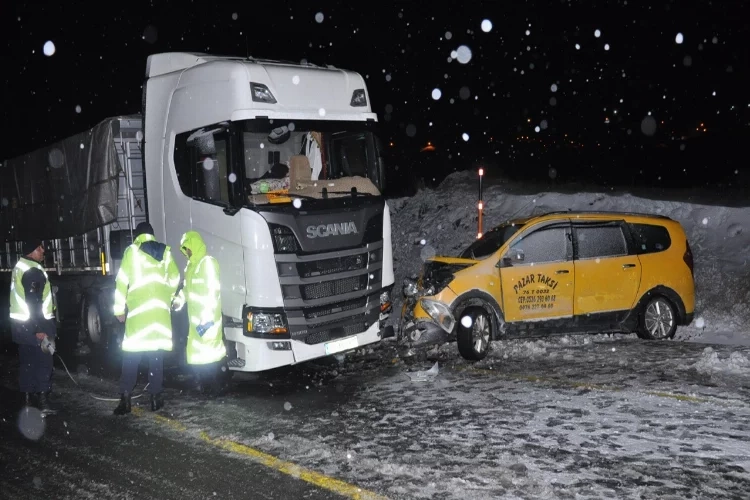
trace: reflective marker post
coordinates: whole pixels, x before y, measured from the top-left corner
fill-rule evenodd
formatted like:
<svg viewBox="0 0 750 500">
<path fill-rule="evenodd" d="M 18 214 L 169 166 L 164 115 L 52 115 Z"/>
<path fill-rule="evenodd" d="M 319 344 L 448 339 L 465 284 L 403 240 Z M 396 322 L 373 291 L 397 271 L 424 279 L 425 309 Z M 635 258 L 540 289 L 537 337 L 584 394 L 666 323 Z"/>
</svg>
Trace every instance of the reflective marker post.
<svg viewBox="0 0 750 500">
<path fill-rule="evenodd" d="M 483 203 L 482 199 L 483 195 L 483 181 L 484 169 L 479 167 L 478 174 L 478 196 L 479 200 L 478 205 L 478 228 L 477 239 L 481 238 L 483 234 L 482 221 Z"/>
</svg>

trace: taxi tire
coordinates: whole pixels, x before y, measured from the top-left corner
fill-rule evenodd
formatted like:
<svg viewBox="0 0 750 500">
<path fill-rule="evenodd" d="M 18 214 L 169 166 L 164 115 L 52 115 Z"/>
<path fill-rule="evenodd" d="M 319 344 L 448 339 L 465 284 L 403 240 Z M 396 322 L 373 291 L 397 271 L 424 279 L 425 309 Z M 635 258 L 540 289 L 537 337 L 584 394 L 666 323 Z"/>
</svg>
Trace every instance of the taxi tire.
<svg viewBox="0 0 750 500">
<path fill-rule="evenodd" d="M 457 342 L 459 352 L 463 358 L 472 361 L 478 361 L 484 359 L 488 353 L 493 337 L 493 328 L 492 315 L 482 307 L 472 306 L 463 311 L 457 325 Z M 486 332 L 487 337 L 486 342 L 482 342 L 478 351 L 477 346 L 477 339 L 474 338 L 474 332 L 477 327 Z M 461 323 L 464 317 L 471 317 L 471 326 L 468 328 Z"/>
<path fill-rule="evenodd" d="M 670 299 L 663 295 L 656 295 L 651 298 L 642 309 L 639 317 L 637 333 L 638 337 L 645 340 L 661 340 L 672 339 L 676 333 L 677 325 L 677 308 Z M 659 310 L 665 306 L 669 308 L 668 314 L 671 318 L 671 325 L 664 336 L 655 336 L 649 331 L 647 318 L 650 310 L 655 309 L 658 304 Z"/>
</svg>

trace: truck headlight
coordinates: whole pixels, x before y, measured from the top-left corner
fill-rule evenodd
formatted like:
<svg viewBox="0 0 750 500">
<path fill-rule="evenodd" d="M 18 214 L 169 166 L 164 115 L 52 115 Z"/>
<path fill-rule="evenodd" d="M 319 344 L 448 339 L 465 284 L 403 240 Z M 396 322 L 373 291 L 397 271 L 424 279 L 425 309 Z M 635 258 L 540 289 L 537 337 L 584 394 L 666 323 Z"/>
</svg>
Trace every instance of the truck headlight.
<svg viewBox="0 0 750 500">
<path fill-rule="evenodd" d="M 283 312 L 279 312 L 263 311 L 246 309 L 244 317 L 244 323 L 243 334 L 248 337 L 269 338 L 290 338 L 285 315 Z"/>
<path fill-rule="evenodd" d="M 445 304 L 431 299 L 421 298 L 420 303 L 423 310 L 444 330 L 448 333 L 452 332 L 455 326 L 455 319 L 450 310 Z"/>
<path fill-rule="evenodd" d="M 390 290 L 386 289 L 381 292 L 380 297 L 380 309 L 381 313 L 384 313 L 390 311 L 392 305 L 391 302 Z"/>
</svg>

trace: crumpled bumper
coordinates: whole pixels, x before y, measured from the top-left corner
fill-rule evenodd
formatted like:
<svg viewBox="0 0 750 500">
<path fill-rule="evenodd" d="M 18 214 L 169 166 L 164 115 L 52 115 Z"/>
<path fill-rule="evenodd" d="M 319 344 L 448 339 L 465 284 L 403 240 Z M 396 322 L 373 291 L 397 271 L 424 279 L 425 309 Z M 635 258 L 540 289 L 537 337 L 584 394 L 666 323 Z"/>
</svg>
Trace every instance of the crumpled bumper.
<svg viewBox="0 0 750 500">
<path fill-rule="evenodd" d="M 414 319 L 404 324 L 402 329 L 401 336 L 402 340 L 406 341 L 411 347 L 419 347 L 445 343 L 448 341 L 448 333 L 435 323 L 430 320 L 424 319 Z"/>
</svg>

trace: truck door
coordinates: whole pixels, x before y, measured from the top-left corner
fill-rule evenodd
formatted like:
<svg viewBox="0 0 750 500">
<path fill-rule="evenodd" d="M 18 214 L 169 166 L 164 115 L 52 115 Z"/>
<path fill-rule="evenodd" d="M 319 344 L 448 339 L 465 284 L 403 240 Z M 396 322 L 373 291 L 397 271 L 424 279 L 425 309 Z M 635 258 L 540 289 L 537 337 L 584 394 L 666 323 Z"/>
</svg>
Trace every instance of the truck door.
<svg viewBox="0 0 750 500">
<path fill-rule="evenodd" d="M 220 266 L 222 293 L 222 309 L 231 316 L 240 317 L 245 297 L 245 279 L 242 240 L 241 220 L 234 203 L 240 183 L 235 182 L 238 176 L 232 169 L 231 132 L 227 126 L 215 125 L 177 135 L 175 146 L 175 162 L 179 183 L 184 194 L 190 196 L 188 214 L 181 203 L 173 207 L 164 206 L 169 229 L 170 216 L 175 222 L 172 226 L 181 234 L 173 236 L 178 240 L 187 228 L 198 231 L 204 239 L 209 254 L 217 259 Z"/>
</svg>

